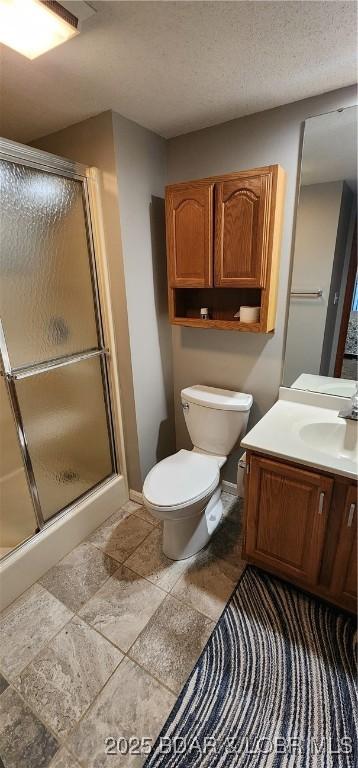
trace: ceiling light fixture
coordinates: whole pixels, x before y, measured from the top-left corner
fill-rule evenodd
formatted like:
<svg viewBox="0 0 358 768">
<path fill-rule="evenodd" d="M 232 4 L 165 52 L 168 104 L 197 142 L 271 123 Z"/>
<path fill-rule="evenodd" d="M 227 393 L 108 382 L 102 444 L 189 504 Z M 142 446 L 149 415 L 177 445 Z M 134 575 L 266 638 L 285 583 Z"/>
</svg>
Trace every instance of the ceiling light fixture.
<svg viewBox="0 0 358 768">
<path fill-rule="evenodd" d="M 0 42 L 15 50 L 30 59 L 34 59 L 49 50 L 65 42 L 79 33 L 78 26 L 78 19 L 55 0 L 0 0 Z"/>
</svg>

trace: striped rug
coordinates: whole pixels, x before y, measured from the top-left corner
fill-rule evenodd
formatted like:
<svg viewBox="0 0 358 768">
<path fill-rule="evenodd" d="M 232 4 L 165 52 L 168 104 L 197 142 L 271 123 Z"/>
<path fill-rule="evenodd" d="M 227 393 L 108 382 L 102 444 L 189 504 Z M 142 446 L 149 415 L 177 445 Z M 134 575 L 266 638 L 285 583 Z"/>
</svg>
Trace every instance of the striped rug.
<svg viewBox="0 0 358 768">
<path fill-rule="evenodd" d="M 357 765 L 356 720 L 357 709 L 355 652 L 356 648 L 355 621 L 348 616 L 249 566 L 245 572 L 195 667 L 145 764 L 145 768 L 258 768 L 284 766 L 288 768 L 352 768 Z"/>
</svg>

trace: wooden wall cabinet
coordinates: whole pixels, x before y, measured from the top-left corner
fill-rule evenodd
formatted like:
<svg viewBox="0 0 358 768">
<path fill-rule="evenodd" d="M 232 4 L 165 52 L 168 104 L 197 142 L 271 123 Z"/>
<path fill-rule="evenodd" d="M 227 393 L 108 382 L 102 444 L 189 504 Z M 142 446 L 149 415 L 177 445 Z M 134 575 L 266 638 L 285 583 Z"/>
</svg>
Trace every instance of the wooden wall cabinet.
<svg viewBox="0 0 358 768">
<path fill-rule="evenodd" d="M 169 303 L 170 319 L 172 323 L 200 327 L 211 327 L 259 332 L 268 332 L 274 330 L 285 173 L 278 165 L 168 186 L 166 190 L 166 213 Z M 241 305 L 260 306 L 260 321 L 253 324 L 244 324 L 234 317 Z M 201 306 L 209 306 L 210 320 L 200 320 Z"/>
<path fill-rule="evenodd" d="M 357 522 L 356 517 L 357 485 L 338 476 L 333 476 L 269 457 L 248 452 L 247 459 L 249 471 L 247 475 L 245 508 L 246 512 L 243 556 L 250 562 L 290 581 L 297 585 L 346 609 L 355 611 L 357 602 Z"/>
<path fill-rule="evenodd" d="M 212 220 L 213 210 L 213 184 L 205 185 L 192 183 L 173 188 L 167 193 L 166 210 L 168 249 L 168 263 L 169 285 L 173 287 L 211 287 L 213 283 L 213 266 L 212 262 L 213 234 Z"/>
<path fill-rule="evenodd" d="M 267 261 L 272 182 L 272 172 L 260 173 L 215 184 L 215 213 L 216 217 L 215 238 L 215 285 L 219 287 L 265 287 Z"/>
</svg>

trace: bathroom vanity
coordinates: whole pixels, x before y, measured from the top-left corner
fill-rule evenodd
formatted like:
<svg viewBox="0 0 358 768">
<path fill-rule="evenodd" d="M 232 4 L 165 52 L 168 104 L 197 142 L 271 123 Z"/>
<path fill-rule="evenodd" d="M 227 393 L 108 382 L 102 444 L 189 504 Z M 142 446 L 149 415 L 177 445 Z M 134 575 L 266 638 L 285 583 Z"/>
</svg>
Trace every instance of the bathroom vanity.
<svg viewBox="0 0 358 768">
<path fill-rule="evenodd" d="M 245 527 L 243 555 L 248 561 L 350 611 L 355 611 L 357 602 L 357 422 L 341 419 L 338 412 L 349 403 L 347 399 L 280 388 L 280 399 L 242 441 L 247 457 Z"/>
<path fill-rule="evenodd" d="M 358 375 L 357 358 L 349 338 L 349 325 L 356 317 L 357 274 L 356 221 L 356 192 L 345 181 L 356 176 L 356 139 L 357 106 L 306 119 L 304 128 L 301 168 L 301 181 L 296 216 L 294 255 L 291 280 L 283 378 L 278 400 L 242 441 L 247 456 L 245 541 L 244 554 L 247 560 L 345 609 L 355 611 L 357 603 L 357 436 L 358 422 L 346 417 L 358 412 L 355 396 Z M 346 151 L 344 165 L 337 161 L 336 146 L 344 146 Z"/>
</svg>

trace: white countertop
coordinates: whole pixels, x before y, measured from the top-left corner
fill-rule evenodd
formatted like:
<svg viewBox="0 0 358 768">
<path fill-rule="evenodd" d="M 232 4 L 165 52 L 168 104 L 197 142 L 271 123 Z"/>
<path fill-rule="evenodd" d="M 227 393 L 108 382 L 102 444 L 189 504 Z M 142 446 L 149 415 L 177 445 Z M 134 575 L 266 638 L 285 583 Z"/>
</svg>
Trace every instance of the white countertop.
<svg viewBox="0 0 358 768">
<path fill-rule="evenodd" d="M 247 434 L 241 442 L 242 447 L 253 451 L 265 453 L 325 471 L 355 479 L 358 474 L 357 442 L 358 422 L 338 418 L 339 409 L 349 406 L 349 399 L 280 388 L 279 399 L 265 415 Z"/>
</svg>

